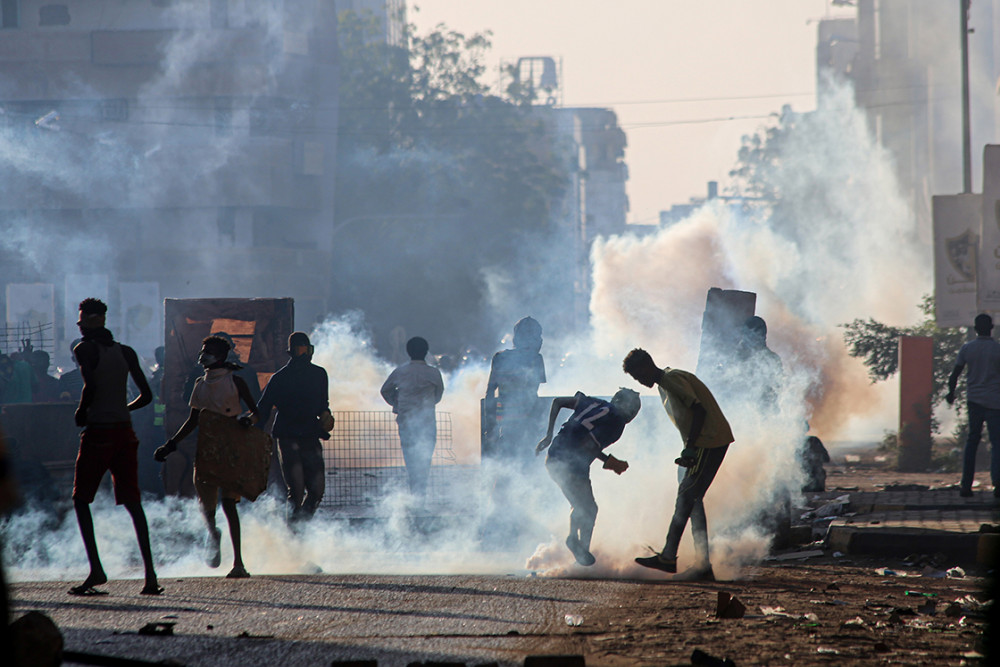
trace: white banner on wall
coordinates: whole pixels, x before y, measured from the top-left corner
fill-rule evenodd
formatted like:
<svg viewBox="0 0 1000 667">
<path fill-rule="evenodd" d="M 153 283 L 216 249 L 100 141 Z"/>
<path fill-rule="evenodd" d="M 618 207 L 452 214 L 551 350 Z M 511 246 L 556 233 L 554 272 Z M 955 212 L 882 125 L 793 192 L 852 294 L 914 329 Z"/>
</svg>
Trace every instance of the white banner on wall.
<svg viewBox="0 0 1000 667">
<path fill-rule="evenodd" d="M 987 145 L 984 149 L 984 159 L 981 230 L 980 235 L 980 249 L 978 257 L 978 289 L 977 310 L 981 312 L 1000 312 L 1000 145 Z"/>
<path fill-rule="evenodd" d="M 133 347 L 142 356 L 152 360 L 155 348 L 163 344 L 162 306 L 158 282 L 120 282 L 119 287 L 119 304 L 121 324 L 115 334 L 117 339 Z"/>
<path fill-rule="evenodd" d="M 7 353 L 21 349 L 25 339 L 30 340 L 34 347 L 48 351 L 52 351 L 54 334 L 53 327 L 55 315 L 54 285 L 47 283 L 11 283 L 6 286 L 6 316 L 5 339 L 0 342 L 0 351 Z"/>
<path fill-rule="evenodd" d="M 955 195 L 941 195 L 932 197 L 935 270 L 935 313 L 937 325 L 941 327 L 970 326 L 977 312 L 977 262 L 979 243 L 979 234 L 982 224 L 982 194 L 959 194 Z"/>
</svg>

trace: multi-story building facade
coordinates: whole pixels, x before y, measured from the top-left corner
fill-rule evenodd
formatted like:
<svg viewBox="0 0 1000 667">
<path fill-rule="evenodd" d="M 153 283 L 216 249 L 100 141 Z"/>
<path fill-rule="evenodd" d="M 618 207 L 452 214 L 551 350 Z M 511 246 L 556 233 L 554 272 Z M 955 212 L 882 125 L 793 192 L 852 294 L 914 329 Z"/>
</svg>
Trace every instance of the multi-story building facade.
<svg viewBox="0 0 1000 667">
<path fill-rule="evenodd" d="M 963 187 L 961 72 L 961 3 L 932 0 L 858 0 L 856 18 L 824 20 L 818 25 L 817 68 L 819 91 L 832 80 L 843 78 L 853 83 L 858 106 L 865 111 L 877 140 L 893 154 L 897 178 L 917 217 L 917 234 L 926 242 L 930 243 L 931 195 L 958 193 Z M 969 43 L 970 107 L 973 181 L 980 185 L 982 145 L 996 142 L 1000 108 L 996 103 L 1000 65 L 997 23 L 1000 19 L 997 1 L 971 2 Z"/>
<path fill-rule="evenodd" d="M 0 4 L 0 169 L 5 175 L 0 190 L 0 294 L 9 322 L 18 323 L 25 313 L 52 314 L 54 348 L 60 352 L 75 335 L 75 305 L 84 295 L 108 298 L 117 319 L 110 324 L 126 342 L 136 342 L 143 354 L 162 331 L 160 298 L 169 297 L 294 297 L 298 324 L 305 327 L 326 311 L 329 300 L 337 117 L 336 15 L 333 1 L 282 0 L 260 4 L 242 0 L 158 0 L 123 2 L 116 0 L 3 0 Z"/>
</svg>

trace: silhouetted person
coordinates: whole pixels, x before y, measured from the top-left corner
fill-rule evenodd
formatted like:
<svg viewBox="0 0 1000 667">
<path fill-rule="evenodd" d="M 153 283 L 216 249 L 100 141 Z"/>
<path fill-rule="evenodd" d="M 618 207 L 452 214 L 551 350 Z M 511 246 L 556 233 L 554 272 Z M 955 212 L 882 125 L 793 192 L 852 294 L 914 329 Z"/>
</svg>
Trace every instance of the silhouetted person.
<svg viewBox="0 0 1000 667">
<path fill-rule="evenodd" d="M 194 470 L 197 446 L 195 440 L 183 440 L 176 443 L 176 447 L 166 456 L 161 474 L 165 495 L 187 498 L 197 498 L 197 493 L 194 481 Z M 185 402 L 189 402 L 194 388 L 197 382 L 204 374 L 204 367 L 199 363 L 195 363 L 190 369 L 182 390 L 182 396 Z"/>
<path fill-rule="evenodd" d="M 218 331 L 211 334 L 213 336 L 217 336 L 226 340 L 230 347 L 230 351 L 226 361 L 240 368 L 233 373 L 238 377 L 242 378 L 246 384 L 254 401 L 258 403 L 262 392 L 257 374 L 252 368 L 244 366 L 242 361 L 236 348 L 236 344 L 231 334 L 224 331 Z"/>
<path fill-rule="evenodd" d="M 233 569 L 227 574 L 227 578 L 246 578 L 250 576 L 243 563 L 241 548 L 241 530 L 237 506 L 241 497 L 235 486 L 239 480 L 232 479 L 221 481 L 206 478 L 199 470 L 198 460 L 211 440 L 216 447 L 225 439 L 226 421 L 237 422 L 242 412 L 240 401 L 244 403 L 251 414 L 256 413 L 256 405 L 245 382 L 233 373 L 241 366 L 227 360 L 230 349 L 228 340 L 217 336 L 209 336 L 204 339 L 198 362 L 205 368 L 204 374 L 195 384 L 189 401 L 191 410 L 187 419 L 174 436 L 154 452 L 154 459 L 161 462 L 176 449 L 178 443 L 199 427 L 198 450 L 194 471 L 194 483 L 209 532 L 207 561 L 210 567 L 218 567 L 221 562 L 220 540 L 221 533 L 216 524 L 216 511 L 220 494 L 223 511 L 227 519 L 234 552 Z M 225 441 L 225 446 L 237 447 L 239 443 Z M 248 417 L 243 423 L 249 428 Z"/>
<path fill-rule="evenodd" d="M 957 383 L 962 372 L 968 366 L 966 384 L 969 431 L 964 450 L 963 470 L 960 485 L 960 496 L 971 497 L 974 478 L 977 449 L 981 440 L 983 424 L 987 426 L 991 447 L 991 465 L 990 470 L 994 496 L 1000 498 L 1000 428 L 1000 344 L 992 338 L 993 321 L 990 315 L 984 313 L 976 316 L 974 323 L 977 338 L 964 344 L 961 348 L 948 382 L 949 391 L 945 398 L 950 406 L 954 403 Z"/>
<path fill-rule="evenodd" d="M 105 472 L 110 470 L 117 504 L 122 504 L 131 515 L 145 568 L 145 584 L 141 594 L 158 595 L 164 590 L 158 583 L 152 560 L 147 521 L 141 505 L 137 474 L 137 452 L 139 444 L 131 425 L 130 412 L 148 405 L 152 399 L 152 393 L 134 350 L 114 341 L 112 333 L 105 327 L 106 305 L 97 299 L 87 298 L 79 304 L 79 323 L 82 340 L 73 350 L 83 377 L 84 383 L 75 417 L 76 425 L 83 428 L 75 471 L 73 497 L 75 510 L 90 565 L 90 574 L 81 585 L 71 588 L 69 592 L 75 595 L 99 594 L 95 586 L 106 583 L 107 577 L 100 562 L 90 507 Z M 126 400 L 129 376 L 140 390 L 140 395 L 129 404 Z"/>
<path fill-rule="evenodd" d="M 766 342 L 767 328 L 765 320 L 758 316 L 751 316 L 744 322 L 736 352 L 736 370 L 741 376 L 733 390 L 744 400 L 750 400 L 754 408 L 766 413 L 774 413 L 778 411 L 778 401 L 780 385 L 783 381 L 783 367 L 780 357 L 768 347 Z"/>
<path fill-rule="evenodd" d="M 34 372 L 29 364 L 21 358 L 22 354 L 16 354 L 9 356 L 0 354 L 0 402 L 10 404 L 32 403 L 35 380 Z"/>
<path fill-rule="evenodd" d="M 425 497 L 433 452 L 436 442 L 436 419 L 435 406 L 442 398 L 444 389 L 442 376 L 439 370 L 428 365 L 425 360 L 429 347 L 427 341 L 419 336 L 407 340 L 406 349 L 411 361 L 396 368 L 385 381 L 380 391 L 382 397 L 392 407 L 396 417 L 403 456 L 407 471 L 410 493 L 420 497 Z"/>
<path fill-rule="evenodd" d="M 714 580 L 709 554 L 707 523 L 703 499 L 717 472 L 733 439 L 731 428 L 711 392 L 694 374 L 683 370 L 657 367 L 649 353 L 639 348 L 632 350 L 623 360 L 623 370 L 646 387 L 657 386 L 664 408 L 681 435 L 685 449 L 676 461 L 679 466 L 679 483 L 675 508 L 663 550 L 655 556 L 635 558 L 639 565 L 672 573 L 676 572 L 678 547 L 685 528 L 690 518 L 695 546 L 696 564 L 679 577 L 687 579 Z"/>
<path fill-rule="evenodd" d="M 258 405 L 258 418 L 261 424 L 266 423 L 272 407 L 278 409 L 271 432 L 277 443 L 282 475 L 287 488 L 292 521 L 307 519 L 313 515 L 321 502 L 325 489 L 325 468 L 321 440 L 329 439 L 329 432 L 333 427 L 333 418 L 329 409 L 329 388 L 327 371 L 312 362 L 314 349 L 307 334 L 295 331 L 288 337 L 289 362 L 272 376 L 265 387 Z"/>
<path fill-rule="evenodd" d="M 598 510 L 590 479 L 590 466 L 595 459 L 601 459 L 603 467 L 620 475 L 628 469 L 628 463 L 602 451 L 621 437 L 625 427 L 638 413 L 641 406 L 639 393 L 622 387 L 609 401 L 587 396 L 580 392 L 571 397 L 557 397 L 552 400 L 546 433 L 535 449 L 536 455 L 549 448 L 545 463 L 548 473 L 560 488 L 571 505 L 570 530 L 565 542 L 579 564 L 589 566 L 594 564 L 595 558 L 589 550 Z M 558 413 L 564 408 L 574 411 L 553 440 L 553 430 Z"/>
<path fill-rule="evenodd" d="M 538 386 L 546 381 L 543 358 L 539 351 L 542 343 L 542 329 L 539 323 L 531 317 L 525 317 L 515 324 L 513 332 L 513 349 L 497 352 L 492 360 L 485 398 L 488 427 L 492 427 L 495 443 L 495 451 L 487 453 L 503 461 L 529 461 L 534 438 L 540 423 L 538 412 Z"/>
<path fill-rule="evenodd" d="M 58 401 L 60 393 L 58 379 L 49 374 L 50 360 L 50 355 L 43 350 L 32 350 L 29 357 L 35 380 L 33 396 L 33 403 L 48 403 Z"/>
<path fill-rule="evenodd" d="M 806 484 L 800 489 L 804 492 L 825 492 L 826 472 L 823 464 L 830 462 L 830 457 L 828 452 L 820 439 L 815 436 L 808 436 L 805 440 L 799 454 L 803 472 L 806 478 Z"/>
<path fill-rule="evenodd" d="M 71 354 L 71 358 L 74 363 L 74 368 L 62 373 L 59 378 L 59 393 L 61 402 L 75 402 L 78 398 L 83 387 L 83 378 L 79 367 L 79 363 L 72 351 L 81 341 L 81 339 L 75 339 L 70 346 Z"/>
</svg>

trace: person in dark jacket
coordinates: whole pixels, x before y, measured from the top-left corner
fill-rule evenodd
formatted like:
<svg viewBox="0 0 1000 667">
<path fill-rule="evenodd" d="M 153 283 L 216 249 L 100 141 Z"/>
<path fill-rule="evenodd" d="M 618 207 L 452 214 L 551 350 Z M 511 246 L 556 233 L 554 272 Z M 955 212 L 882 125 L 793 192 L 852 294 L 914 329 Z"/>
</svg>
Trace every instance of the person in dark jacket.
<svg viewBox="0 0 1000 667">
<path fill-rule="evenodd" d="M 288 491 L 292 522 L 310 518 L 315 512 L 323 496 L 325 488 L 325 471 L 321 439 L 328 439 L 334 421 L 329 409 L 328 376 L 326 370 L 311 362 L 314 350 L 307 333 L 295 332 L 289 336 L 288 345 L 289 362 L 272 376 L 263 390 L 258 406 L 259 424 L 265 424 L 272 408 L 278 409 L 271 432 L 277 443 L 282 474 Z"/>
</svg>

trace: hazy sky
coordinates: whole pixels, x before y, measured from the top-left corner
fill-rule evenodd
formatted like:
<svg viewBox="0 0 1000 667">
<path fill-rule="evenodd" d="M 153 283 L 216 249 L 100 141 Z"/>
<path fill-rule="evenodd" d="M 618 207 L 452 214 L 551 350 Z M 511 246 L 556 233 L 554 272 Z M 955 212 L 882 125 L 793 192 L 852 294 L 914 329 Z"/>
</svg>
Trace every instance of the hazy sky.
<svg viewBox="0 0 1000 667">
<path fill-rule="evenodd" d="M 834 16 L 853 16 L 854 9 L 833 8 L 826 0 L 505 0 L 409 0 L 409 19 L 423 34 L 440 22 L 465 34 L 492 30 L 492 80 L 498 80 L 498 62 L 525 56 L 551 56 L 562 59 L 563 105 L 613 107 L 629 139 L 625 158 L 629 168 L 630 222 L 655 223 L 659 211 L 705 193 L 708 180 L 717 180 L 724 189 L 743 135 L 752 133 L 786 102 L 799 112 L 814 108 L 817 19 Z M 714 118 L 752 118 L 707 122 Z"/>
</svg>

